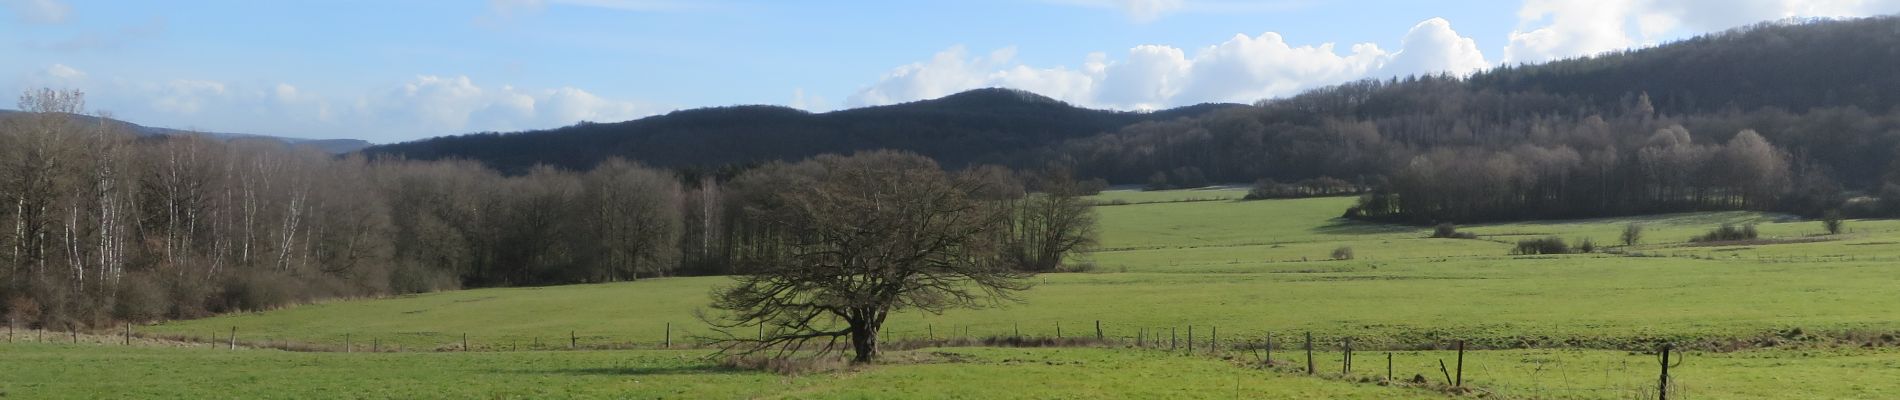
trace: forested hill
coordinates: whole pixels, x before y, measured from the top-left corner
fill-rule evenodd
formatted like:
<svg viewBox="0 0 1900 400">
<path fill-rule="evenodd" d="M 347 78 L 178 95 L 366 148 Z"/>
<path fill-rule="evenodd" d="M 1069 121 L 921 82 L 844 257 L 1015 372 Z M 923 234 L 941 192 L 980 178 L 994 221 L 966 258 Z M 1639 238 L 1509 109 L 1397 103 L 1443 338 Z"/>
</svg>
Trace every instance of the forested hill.
<svg viewBox="0 0 1900 400">
<path fill-rule="evenodd" d="M 1354 82 L 1188 119 L 1134 125 L 1119 131 L 1017 155 L 1016 160 L 1065 160 L 1081 174 L 1121 183 L 1147 182 L 1155 186 L 1191 186 L 1202 182 L 1269 179 L 1284 183 L 1332 176 L 1382 191 L 1364 212 L 1419 222 L 1597 216 L 1652 212 L 1740 208 L 1784 210 L 1813 215 L 1835 208 L 1900 215 L 1900 72 L 1900 17 L 1782 22 L 1758 24 L 1654 47 L 1536 65 L 1503 67 L 1466 77 L 1418 77 Z M 1876 211 L 1867 203 L 1845 203 L 1859 194 L 1876 194 L 1888 204 Z"/>
<path fill-rule="evenodd" d="M 371 155 L 393 155 L 422 160 L 458 158 L 477 160 L 504 172 L 519 173 L 539 163 L 583 171 L 610 157 L 620 157 L 660 167 L 714 167 L 777 160 L 793 161 L 824 153 L 846 153 L 857 150 L 880 149 L 908 150 L 929 156 L 950 167 L 991 160 L 998 154 L 1109 132 L 1137 122 L 1180 118 L 1240 104 L 1205 104 L 1148 113 L 1110 111 L 1081 108 L 1032 93 L 1006 89 L 979 89 L 931 100 L 820 113 L 775 106 L 740 106 L 693 109 L 619 123 L 585 123 L 551 130 L 510 133 L 478 133 L 378 146 L 365 150 Z"/>
</svg>

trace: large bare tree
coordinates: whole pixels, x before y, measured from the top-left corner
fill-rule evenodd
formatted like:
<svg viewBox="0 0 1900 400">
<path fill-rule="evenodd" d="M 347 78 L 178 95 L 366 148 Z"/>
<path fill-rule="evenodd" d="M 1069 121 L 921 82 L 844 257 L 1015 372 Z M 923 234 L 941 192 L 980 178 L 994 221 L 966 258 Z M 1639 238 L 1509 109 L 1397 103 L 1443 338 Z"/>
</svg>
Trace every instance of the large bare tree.
<svg viewBox="0 0 1900 400">
<path fill-rule="evenodd" d="M 891 313 L 909 309 L 937 313 L 952 308 L 991 306 L 1030 286 L 1025 276 L 1004 263 L 1003 248 L 1008 238 L 1000 231 L 1009 216 L 1003 207 L 971 196 L 983 190 L 981 180 L 952 178 L 926 157 L 905 153 L 883 151 L 844 156 L 823 156 L 796 165 L 770 167 L 760 173 L 781 176 L 772 199 L 747 208 L 750 217 L 773 232 L 777 244 L 744 260 L 735 285 L 715 290 L 713 307 L 725 315 L 705 318 L 728 335 L 720 339 L 726 350 L 744 353 L 775 351 L 778 357 L 808 351 L 833 352 L 841 340 L 848 340 L 858 362 L 874 361 L 879 355 L 879 332 Z M 754 336 L 748 328 L 757 326 L 764 333 Z"/>
</svg>

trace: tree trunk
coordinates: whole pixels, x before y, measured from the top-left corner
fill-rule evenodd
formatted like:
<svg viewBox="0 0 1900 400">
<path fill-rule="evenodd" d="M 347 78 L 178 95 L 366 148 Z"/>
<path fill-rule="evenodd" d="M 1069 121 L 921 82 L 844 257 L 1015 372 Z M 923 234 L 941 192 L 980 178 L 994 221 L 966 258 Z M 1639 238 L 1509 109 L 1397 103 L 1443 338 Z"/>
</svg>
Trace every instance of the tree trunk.
<svg viewBox="0 0 1900 400">
<path fill-rule="evenodd" d="M 851 327 L 851 340 L 855 355 L 854 362 L 861 363 L 873 362 L 880 354 L 878 347 L 878 338 L 880 327 L 868 321 L 850 321 Z"/>
</svg>

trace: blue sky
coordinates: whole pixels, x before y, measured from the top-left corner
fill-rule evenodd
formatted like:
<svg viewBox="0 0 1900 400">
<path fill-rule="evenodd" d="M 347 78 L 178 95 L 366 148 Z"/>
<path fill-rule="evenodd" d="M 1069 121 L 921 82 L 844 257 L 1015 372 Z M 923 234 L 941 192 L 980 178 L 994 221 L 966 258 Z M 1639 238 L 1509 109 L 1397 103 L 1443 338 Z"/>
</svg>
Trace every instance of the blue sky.
<svg viewBox="0 0 1900 400">
<path fill-rule="evenodd" d="M 551 128 L 583 121 L 618 121 L 684 108 L 738 104 L 780 104 L 816 111 L 926 99 L 980 87 L 1016 87 L 1094 108 L 1151 109 L 1214 101 L 1248 102 L 1360 78 L 1436 72 L 1467 73 L 1503 63 L 1535 62 L 1651 44 L 1762 20 L 1817 16 L 1860 16 L 1900 12 L 1900 0 L 1548 0 L 1494 1 L 1148 0 L 788 1 L 738 0 L 254 1 L 174 1 L 0 0 L 0 90 L 15 93 L 38 86 L 87 90 L 91 109 L 147 125 L 215 131 L 389 142 L 476 131 Z"/>
</svg>

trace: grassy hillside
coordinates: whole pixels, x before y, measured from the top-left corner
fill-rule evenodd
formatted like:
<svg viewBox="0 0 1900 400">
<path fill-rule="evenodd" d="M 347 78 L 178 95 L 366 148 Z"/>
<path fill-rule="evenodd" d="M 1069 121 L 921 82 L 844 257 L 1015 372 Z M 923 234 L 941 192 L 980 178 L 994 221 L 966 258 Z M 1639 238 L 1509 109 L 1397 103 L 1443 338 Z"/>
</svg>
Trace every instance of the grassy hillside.
<svg viewBox="0 0 1900 400">
<path fill-rule="evenodd" d="M 1257 339 L 1268 332 L 1314 331 L 1324 337 L 1357 337 L 1363 342 L 1400 347 L 1459 337 L 1498 347 L 1535 347 L 1566 343 L 1627 349 L 1665 338 L 1750 338 L 1798 327 L 1812 331 L 1837 332 L 1895 329 L 1889 310 L 1900 306 L 1900 298 L 1889 294 L 1900 278 L 1890 267 L 1900 245 L 1883 244 L 1900 226 L 1888 221 L 1850 221 L 1850 234 L 1820 237 L 1820 224 L 1755 213 L 1711 213 L 1600 220 L 1504 224 L 1463 228 L 1480 235 L 1476 240 L 1430 239 L 1426 228 L 1352 223 L 1332 218 L 1350 199 L 1326 198 L 1293 200 L 1172 202 L 1101 207 L 1102 250 L 1088 256 L 1098 269 L 1093 273 L 1043 275 L 1021 303 L 935 315 L 905 314 L 892 319 L 888 333 L 900 338 L 968 332 L 972 335 L 1042 335 L 1092 333 L 1094 321 L 1102 321 L 1106 335 L 1133 337 L 1143 329 L 1218 327 L 1223 335 Z M 473 290 L 309 305 L 284 310 L 169 323 L 145 330 L 207 337 L 237 327 L 241 337 L 341 344 L 346 335 L 422 350 L 458 346 L 464 333 L 478 349 L 565 345 L 571 331 L 585 345 L 654 345 L 664 341 L 670 324 L 675 343 L 692 343 L 691 335 L 706 334 L 693 312 L 705 306 L 710 289 L 729 281 L 719 276 L 594 285 Z M 1511 242 L 1530 236 L 1589 237 L 1607 246 L 1630 221 L 1646 225 L 1645 243 L 1624 250 L 1665 257 L 1631 257 L 1614 255 L 1510 256 Z M 1808 243 L 1684 247 L 1686 239 L 1722 223 L 1761 222 L 1760 230 L 1770 237 L 1824 241 Z M 1341 245 L 1354 248 L 1354 260 L 1326 260 Z M 1776 258 L 1789 254 L 1812 254 L 1798 263 Z"/>
<path fill-rule="evenodd" d="M 886 337 L 897 340 L 931 336 L 1091 336 L 1098 319 L 1107 337 L 1185 340 L 1190 324 L 1200 344 L 1217 329 L 1221 343 L 1273 341 L 1276 360 L 1295 361 L 1298 333 L 1312 331 L 1320 342 L 1319 371 L 1338 371 L 1338 342 L 1354 339 L 1358 379 L 1383 375 L 1385 351 L 1391 351 L 1399 379 L 1420 375 L 1438 385 L 1437 361 L 1456 357 L 1444 351 L 1413 351 L 1467 339 L 1478 350 L 1468 354 L 1468 383 L 1506 397 L 1625 398 L 1643 394 L 1654 382 L 1655 355 L 1639 351 L 1666 340 L 1697 351 L 1677 374 L 1683 391 L 1709 398 L 1775 398 L 1800 390 L 1804 397 L 1851 398 L 1885 397 L 1897 391 L 1899 297 L 1900 221 L 1848 221 L 1848 233 L 1825 236 L 1820 223 L 1771 214 L 1726 212 L 1575 221 L 1545 221 L 1459 227 L 1477 239 L 1432 239 L 1426 227 L 1363 224 L 1334 218 L 1351 198 L 1239 201 L 1237 188 L 1196 191 L 1105 193 L 1097 200 L 1127 204 L 1100 207 L 1102 248 L 1087 257 L 1097 268 L 1091 273 L 1044 274 L 1019 303 L 933 315 L 911 313 L 892 317 Z M 1228 352 L 1223 357 L 1178 357 L 1159 350 L 955 348 L 895 352 L 893 364 L 852 372 L 793 377 L 727 370 L 699 358 L 705 350 L 653 350 L 668 337 L 683 346 L 706 332 L 694 315 L 725 277 L 698 277 L 594 285 L 472 290 L 335 302 L 135 328 L 143 333 L 225 338 L 233 327 L 244 341 L 280 340 L 340 346 L 347 337 L 359 350 L 371 342 L 408 351 L 457 349 L 464 335 L 479 353 L 316 354 L 198 349 L 117 349 L 92 346 L 13 345 L 8 357 L 39 368 L 0 369 L 4 391 L 33 398 L 114 394 L 135 397 L 189 397 L 210 388 L 222 394 L 351 393 L 366 397 L 893 397 L 1231 397 L 1236 394 L 1274 397 L 1395 398 L 1438 395 L 1430 389 L 1390 388 L 1231 366 L 1260 358 L 1260 354 Z M 1548 236 L 1594 240 L 1609 252 L 1553 256 L 1510 256 L 1515 240 Z M 1756 223 L 1764 238 L 1746 243 L 1691 244 L 1686 240 L 1724 223 Z M 582 346 L 648 349 L 611 352 L 528 351 L 566 348 L 571 332 Z M 1645 226 L 1644 241 L 1622 247 L 1617 237 L 1630 222 Z M 1353 247 L 1352 260 L 1329 260 L 1337 247 Z M 262 371 L 298 370 L 297 378 Z M 163 382 L 155 385 L 94 382 Z"/>
</svg>

